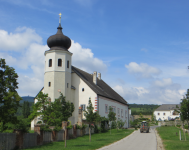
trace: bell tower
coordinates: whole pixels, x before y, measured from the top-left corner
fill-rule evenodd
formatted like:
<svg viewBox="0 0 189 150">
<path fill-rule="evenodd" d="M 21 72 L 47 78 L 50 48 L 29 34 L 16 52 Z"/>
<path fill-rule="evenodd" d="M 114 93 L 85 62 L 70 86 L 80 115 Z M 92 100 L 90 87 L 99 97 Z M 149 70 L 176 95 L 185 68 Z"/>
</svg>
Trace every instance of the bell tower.
<svg viewBox="0 0 189 150">
<path fill-rule="evenodd" d="M 71 41 L 69 37 L 65 36 L 62 31 L 61 22 L 61 14 L 58 15 L 60 15 L 59 24 L 56 34 L 49 37 L 47 41 L 47 45 L 49 46 L 50 50 L 45 51 L 45 65 L 44 84 L 44 93 L 48 93 L 48 95 L 51 99 L 52 102 L 61 95 L 59 92 L 62 92 L 65 97 L 66 95 L 66 99 L 70 100 L 71 92 L 71 71 L 72 53 L 68 51 L 71 45 Z"/>
</svg>

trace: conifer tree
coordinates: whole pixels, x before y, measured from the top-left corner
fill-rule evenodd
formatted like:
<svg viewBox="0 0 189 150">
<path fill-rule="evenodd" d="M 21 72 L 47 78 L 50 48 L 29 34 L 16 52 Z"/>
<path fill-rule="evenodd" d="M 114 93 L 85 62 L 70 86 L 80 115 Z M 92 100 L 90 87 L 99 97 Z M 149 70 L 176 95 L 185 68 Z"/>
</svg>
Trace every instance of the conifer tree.
<svg viewBox="0 0 189 150">
<path fill-rule="evenodd" d="M 0 59 L 0 117 L 1 131 L 6 130 L 6 128 L 5 124 L 9 122 L 13 123 L 14 125 L 17 121 L 17 119 L 15 115 L 19 106 L 19 101 L 23 99 L 18 95 L 16 89 L 18 89 L 18 84 L 17 80 L 18 76 L 13 67 L 8 67 L 10 66 L 6 65 L 5 59 Z"/>
<path fill-rule="evenodd" d="M 28 118 L 29 114 L 30 116 L 30 111 L 29 102 L 28 101 L 24 101 L 22 108 L 22 114 L 24 118 Z"/>
</svg>

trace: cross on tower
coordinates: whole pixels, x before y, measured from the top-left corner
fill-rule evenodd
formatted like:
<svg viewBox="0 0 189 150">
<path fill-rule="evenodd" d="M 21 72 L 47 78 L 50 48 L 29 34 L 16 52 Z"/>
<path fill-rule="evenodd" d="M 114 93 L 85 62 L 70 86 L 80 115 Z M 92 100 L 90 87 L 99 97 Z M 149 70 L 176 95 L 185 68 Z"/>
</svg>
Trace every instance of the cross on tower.
<svg viewBox="0 0 189 150">
<path fill-rule="evenodd" d="M 62 14 L 60 12 L 59 17 L 59 24 L 61 24 L 61 16 Z"/>
</svg>

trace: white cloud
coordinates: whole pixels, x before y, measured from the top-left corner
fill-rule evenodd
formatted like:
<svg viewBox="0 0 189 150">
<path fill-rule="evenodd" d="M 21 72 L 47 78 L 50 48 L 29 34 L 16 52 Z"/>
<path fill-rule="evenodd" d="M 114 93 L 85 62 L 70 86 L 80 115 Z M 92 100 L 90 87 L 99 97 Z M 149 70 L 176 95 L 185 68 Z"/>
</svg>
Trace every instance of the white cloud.
<svg viewBox="0 0 189 150">
<path fill-rule="evenodd" d="M 23 27 L 21 28 L 17 28 L 15 31 L 15 33 L 8 33 L 8 32 L 4 30 L 0 30 L 0 50 L 15 51 L 22 51 L 26 48 L 32 43 L 40 43 L 42 42 L 42 38 L 37 34 L 36 34 L 35 30 L 30 29 L 30 28 Z"/>
<path fill-rule="evenodd" d="M 16 28 L 15 33 L 8 34 L 8 32 L 4 30 L 0 30 L 0 58 L 5 58 L 7 65 L 12 67 L 17 68 L 16 71 L 19 76 L 18 80 L 19 84 L 19 88 L 18 91 L 21 96 L 30 95 L 35 96 L 38 92 L 43 86 L 44 78 L 44 67 L 45 59 L 44 52 L 49 49 L 47 45 L 41 45 L 42 38 L 32 29 L 24 27 L 20 28 Z M 73 52 L 72 59 L 72 64 L 79 68 L 89 72 L 90 74 L 94 71 L 103 71 L 107 69 L 106 64 L 101 60 L 95 57 L 91 49 L 83 48 L 79 43 L 75 43 L 72 40 L 72 45 L 69 51 Z"/>
<path fill-rule="evenodd" d="M 169 77 L 168 79 L 156 80 L 150 83 L 149 87 L 145 88 L 146 87 L 128 87 L 117 85 L 113 88 L 116 91 L 129 103 L 148 104 L 179 104 L 181 99 L 186 91 L 186 90 L 181 89 L 181 87 L 179 84 L 173 83 L 171 79 Z"/>
<path fill-rule="evenodd" d="M 125 66 L 128 70 L 128 72 L 135 75 L 139 78 L 150 78 L 155 75 L 159 75 L 161 72 L 161 70 L 157 68 L 147 65 L 149 64 L 144 63 L 138 64 L 136 62 L 133 62 L 129 63 L 129 65 L 125 65 Z"/>
<path fill-rule="evenodd" d="M 147 52 L 148 50 L 149 49 L 143 48 L 142 47 L 141 51 Z"/>
<path fill-rule="evenodd" d="M 92 73 L 94 71 L 99 71 L 101 72 L 106 70 L 107 68 L 106 64 L 101 60 L 95 57 L 94 56 L 94 55 L 91 50 L 91 49 L 86 48 L 82 48 L 82 47 L 79 43 L 75 43 L 72 39 L 72 44 L 69 50 L 69 51 L 73 53 L 72 58 L 72 64 L 77 67 L 90 73 Z"/>
</svg>

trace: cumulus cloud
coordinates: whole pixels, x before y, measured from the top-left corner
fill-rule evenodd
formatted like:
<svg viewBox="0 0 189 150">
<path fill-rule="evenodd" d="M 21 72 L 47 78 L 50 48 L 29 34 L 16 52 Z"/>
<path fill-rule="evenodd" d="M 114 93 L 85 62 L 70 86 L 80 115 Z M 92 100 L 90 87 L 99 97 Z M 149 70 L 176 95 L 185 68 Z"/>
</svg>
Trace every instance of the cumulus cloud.
<svg viewBox="0 0 189 150">
<path fill-rule="evenodd" d="M 10 66 L 16 68 L 16 72 L 18 73 L 19 77 L 18 81 L 19 83 L 19 87 L 18 91 L 21 96 L 30 95 L 35 96 L 44 85 L 44 67 L 45 59 L 44 52 L 49 49 L 47 45 L 42 45 L 42 38 L 32 29 L 24 27 L 21 27 L 16 29 L 14 33 L 9 33 L 4 30 L 0 30 L 0 58 L 6 59 L 6 63 Z M 84 70 L 88 72 L 99 71 L 103 71 L 107 69 L 106 64 L 101 60 L 95 57 L 91 49 L 84 48 L 78 43 L 72 41 L 72 45 L 69 51 L 73 53 L 72 58 L 72 64 L 79 68 Z"/>
<path fill-rule="evenodd" d="M 130 65 L 125 65 L 125 66 L 128 70 L 128 72 L 135 75 L 139 78 L 150 78 L 154 76 L 155 75 L 159 75 L 161 72 L 161 70 L 157 68 L 150 66 L 146 63 L 142 63 L 138 64 L 136 62 L 132 62 L 130 63 L 128 64 Z"/>
<path fill-rule="evenodd" d="M 127 102 L 129 103 L 133 103 L 156 104 L 179 104 L 181 99 L 186 91 L 186 90 L 181 89 L 181 86 L 178 84 L 173 82 L 170 78 L 166 79 L 162 78 L 164 79 L 159 79 L 154 81 L 150 83 L 149 87 L 145 88 L 146 87 L 128 87 L 117 85 L 113 88 L 116 91 L 123 97 L 124 97 Z"/>
<path fill-rule="evenodd" d="M 4 30 L 0 30 L 0 50 L 15 51 L 22 51 L 26 48 L 32 43 L 38 42 L 36 43 L 42 43 L 42 39 L 35 31 L 35 30 L 28 28 L 24 27 L 20 27 L 16 29 L 14 33 L 8 33 L 8 32 Z"/>
<path fill-rule="evenodd" d="M 87 48 L 83 48 L 79 43 L 75 42 L 72 39 L 72 44 L 69 50 L 69 51 L 73 53 L 72 58 L 72 64 L 77 67 L 90 73 L 90 72 L 92 73 L 94 71 L 99 71 L 101 72 L 106 70 L 107 69 L 107 65 L 101 60 L 95 57 L 94 56 L 94 55 L 91 49 Z"/>
</svg>

